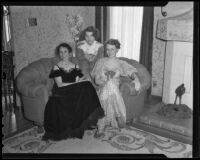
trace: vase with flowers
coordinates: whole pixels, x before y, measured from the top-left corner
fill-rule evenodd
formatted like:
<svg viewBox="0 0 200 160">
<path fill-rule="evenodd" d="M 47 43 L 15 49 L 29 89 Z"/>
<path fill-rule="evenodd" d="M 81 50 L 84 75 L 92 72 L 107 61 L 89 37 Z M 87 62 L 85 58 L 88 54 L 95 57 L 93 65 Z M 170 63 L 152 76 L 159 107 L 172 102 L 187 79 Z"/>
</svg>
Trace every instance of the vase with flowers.
<svg viewBox="0 0 200 160">
<path fill-rule="evenodd" d="M 74 15 L 70 16 L 68 13 L 66 16 L 66 23 L 68 24 L 68 28 L 72 38 L 73 38 L 74 41 L 76 45 L 77 45 L 77 44 L 79 40 L 80 34 L 82 30 L 83 22 L 83 18 L 78 14 L 79 15 Z"/>
</svg>

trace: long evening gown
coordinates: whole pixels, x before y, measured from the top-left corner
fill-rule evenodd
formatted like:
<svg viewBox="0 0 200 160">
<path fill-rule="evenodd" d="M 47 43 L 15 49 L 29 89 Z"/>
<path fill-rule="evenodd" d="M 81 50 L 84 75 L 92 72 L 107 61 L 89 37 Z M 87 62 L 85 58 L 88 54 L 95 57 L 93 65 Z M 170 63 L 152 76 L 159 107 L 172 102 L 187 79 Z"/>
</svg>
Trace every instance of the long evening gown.
<svg viewBox="0 0 200 160">
<path fill-rule="evenodd" d="M 98 92 L 98 97 L 99 95 L 100 102 L 105 113 L 105 117 L 99 119 L 98 124 L 98 130 L 99 132 L 103 132 L 103 131 L 107 125 L 111 125 L 112 127 L 119 128 L 119 125 L 124 126 L 126 123 L 126 108 L 124 103 L 123 98 L 119 89 L 120 81 L 119 76 L 130 76 L 135 73 L 137 72 L 136 68 L 126 62 L 121 60 L 116 57 L 110 58 L 108 56 L 97 61 L 92 71 L 91 75 L 96 79 L 100 79 L 105 83 L 101 84 L 101 86 Z M 109 71 L 116 72 L 118 71 L 121 74 L 117 77 L 112 78 L 108 80 L 106 75 Z M 140 82 L 135 82 L 135 84 L 138 91 L 140 87 Z M 120 120 L 120 125 L 119 123 Z"/>
<path fill-rule="evenodd" d="M 104 112 L 100 104 L 96 91 L 90 81 L 81 81 L 83 82 L 74 83 L 67 86 L 61 87 L 57 87 L 56 82 L 52 90 L 52 95 L 47 102 L 44 114 L 44 125 L 45 133 L 43 137 L 44 140 L 52 139 L 53 140 L 60 140 L 70 138 L 82 138 L 84 134 L 84 131 L 93 126 L 97 124 L 98 119 L 104 116 Z M 80 70 L 75 67 L 68 72 L 64 71 L 61 67 L 59 70 L 52 71 L 49 78 L 53 78 L 61 75 L 63 82 L 75 82 L 75 77 L 77 76 L 81 77 L 83 75 Z"/>
</svg>

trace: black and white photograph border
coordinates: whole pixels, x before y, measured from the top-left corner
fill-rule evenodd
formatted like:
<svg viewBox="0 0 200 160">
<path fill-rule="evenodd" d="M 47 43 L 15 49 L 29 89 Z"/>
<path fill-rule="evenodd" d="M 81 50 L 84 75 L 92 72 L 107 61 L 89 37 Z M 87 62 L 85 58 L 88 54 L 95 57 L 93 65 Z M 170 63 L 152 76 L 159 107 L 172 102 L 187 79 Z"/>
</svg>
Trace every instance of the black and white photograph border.
<svg viewBox="0 0 200 160">
<path fill-rule="evenodd" d="M 2 19 L 2 97 L 2 142 L 3 146 L 2 151 L 3 158 L 14 158 L 34 156 L 47 158 L 50 156 L 72 158 L 97 157 L 118 158 L 122 157 L 131 158 L 155 157 L 182 158 L 200 157 L 200 135 L 199 83 L 199 1 L 183 1 L 151 2 L 117 2 L 113 1 L 91 2 L 86 1 L 52 2 L 5 2 L 1 3 Z M 100 75 L 110 69 L 119 72 L 119 78 L 105 73 L 107 81 L 103 81 Z M 99 134 L 101 126 L 104 126 L 103 133 Z M 125 125 L 121 122 L 126 121 Z"/>
</svg>

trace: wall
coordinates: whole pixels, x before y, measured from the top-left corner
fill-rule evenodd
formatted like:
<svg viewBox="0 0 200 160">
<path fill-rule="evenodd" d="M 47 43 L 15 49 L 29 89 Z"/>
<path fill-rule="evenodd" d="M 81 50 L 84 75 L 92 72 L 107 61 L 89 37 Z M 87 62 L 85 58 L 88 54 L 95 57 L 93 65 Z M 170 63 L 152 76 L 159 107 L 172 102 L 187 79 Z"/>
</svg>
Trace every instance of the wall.
<svg viewBox="0 0 200 160">
<path fill-rule="evenodd" d="M 156 38 L 157 21 L 160 19 L 162 19 L 175 16 L 183 13 L 189 10 L 193 7 L 193 2 L 170 2 L 165 6 L 163 7 L 163 11 L 165 11 L 167 12 L 167 16 L 165 17 L 162 16 L 161 11 L 161 7 L 155 7 L 154 10 L 154 25 L 153 40 L 153 44 L 152 63 L 152 95 L 161 96 L 162 96 L 163 88 L 163 82 L 164 68 L 165 50 L 166 44 L 164 43 L 166 42 Z"/>
<path fill-rule="evenodd" d="M 65 24 L 66 14 L 74 15 L 79 13 L 83 17 L 84 21 L 83 28 L 95 24 L 95 7 L 90 6 L 88 7 L 84 6 L 78 7 L 80 6 L 11 6 L 11 17 L 13 37 L 14 41 L 15 61 L 16 68 L 15 73 L 15 77 L 21 69 L 28 64 L 34 61 L 44 57 L 50 57 L 54 56 L 54 50 L 57 45 L 61 42 L 68 41 L 73 41 L 68 31 L 66 23 Z M 27 19 L 30 18 L 37 18 L 37 26 L 28 26 Z"/>
</svg>

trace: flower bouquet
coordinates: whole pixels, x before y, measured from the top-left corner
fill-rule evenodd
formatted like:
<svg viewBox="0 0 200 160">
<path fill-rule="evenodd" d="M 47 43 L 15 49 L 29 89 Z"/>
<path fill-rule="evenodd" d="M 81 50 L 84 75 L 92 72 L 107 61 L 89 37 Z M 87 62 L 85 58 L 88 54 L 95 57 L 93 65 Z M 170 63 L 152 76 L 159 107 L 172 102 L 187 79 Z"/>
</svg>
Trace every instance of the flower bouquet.
<svg viewBox="0 0 200 160">
<path fill-rule="evenodd" d="M 69 30 L 72 37 L 75 43 L 77 44 L 78 40 L 79 42 L 79 37 L 82 30 L 83 20 L 83 19 L 80 15 L 70 16 L 68 13 L 66 16 L 66 22 L 68 25 Z"/>
</svg>

